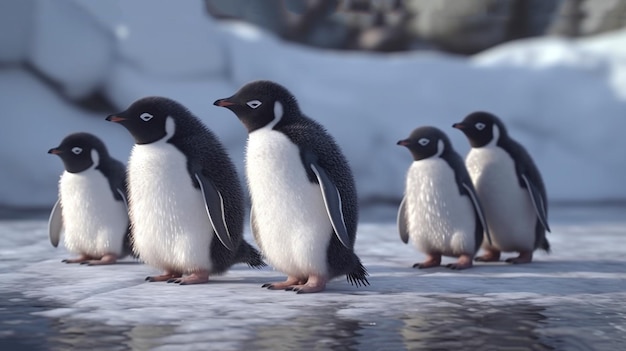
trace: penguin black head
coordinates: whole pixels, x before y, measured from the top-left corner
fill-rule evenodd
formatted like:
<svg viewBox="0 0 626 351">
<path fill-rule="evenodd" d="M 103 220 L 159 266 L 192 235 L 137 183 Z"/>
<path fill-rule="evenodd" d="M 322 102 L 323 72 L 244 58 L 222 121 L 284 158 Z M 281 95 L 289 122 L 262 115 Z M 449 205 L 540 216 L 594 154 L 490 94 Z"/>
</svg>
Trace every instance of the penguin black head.
<svg viewBox="0 0 626 351">
<path fill-rule="evenodd" d="M 408 148 L 416 161 L 432 157 L 443 157 L 451 151 L 452 151 L 452 145 L 447 135 L 437 128 L 428 126 L 424 126 L 413 130 L 408 139 L 398 141 L 397 144 Z"/>
<path fill-rule="evenodd" d="M 57 155 L 62 159 L 66 171 L 70 173 L 79 173 L 88 169 L 95 165 L 97 168 L 100 164 L 100 160 L 108 158 L 108 152 L 104 144 L 100 139 L 93 135 L 88 133 L 75 133 L 69 135 L 63 139 L 60 145 L 49 150 L 48 153 Z"/>
<path fill-rule="evenodd" d="M 173 100 L 162 97 L 145 97 L 134 102 L 127 110 L 107 117 L 106 120 L 118 123 L 125 127 L 133 136 L 137 144 L 149 144 L 174 135 L 176 127 L 175 121 L 180 118 L 191 115 L 190 113 L 184 106 Z"/>
<path fill-rule="evenodd" d="M 492 143 L 496 143 L 507 136 L 507 131 L 503 123 L 495 116 L 487 112 L 480 111 L 469 114 L 462 122 L 453 124 L 453 127 L 462 131 L 467 137 L 472 147 L 479 148 Z"/>
<path fill-rule="evenodd" d="M 272 128 L 280 122 L 284 122 L 291 118 L 300 115 L 299 107 L 295 98 L 287 89 L 276 83 L 269 81 L 254 81 L 245 85 L 231 97 L 216 100 L 214 103 L 215 106 L 225 107 L 234 112 L 245 126 L 249 133 L 261 128 L 268 126 Z"/>
</svg>

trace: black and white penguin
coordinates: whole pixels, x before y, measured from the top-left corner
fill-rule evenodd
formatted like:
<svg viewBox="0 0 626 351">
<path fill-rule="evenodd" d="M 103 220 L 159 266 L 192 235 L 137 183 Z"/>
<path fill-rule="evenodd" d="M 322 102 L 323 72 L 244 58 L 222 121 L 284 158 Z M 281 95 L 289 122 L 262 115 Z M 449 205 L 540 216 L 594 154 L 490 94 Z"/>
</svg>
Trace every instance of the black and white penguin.
<svg viewBox="0 0 626 351">
<path fill-rule="evenodd" d="M 63 231 L 64 244 L 67 250 L 80 256 L 74 259 L 66 259 L 62 262 L 95 265 L 114 264 L 118 259 L 131 253 L 130 245 L 128 209 L 126 199 L 125 166 L 119 161 L 110 156 L 104 143 L 94 135 L 87 133 L 73 133 L 64 138 L 59 146 L 51 149 L 47 153 L 59 156 L 63 162 L 65 169 L 60 178 L 58 199 L 52 210 L 49 220 L 49 236 L 53 246 L 57 247 Z"/>
<path fill-rule="evenodd" d="M 133 248 L 143 262 L 165 271 L 163 275 L 146 277 L 147 281 L 165 281 L 183 284 L 207 283 L 210 274 L 222 274 L 235 263 L 242 262 L 254 267 L 264 266 L 259 253 L 243 239 L 244 215 L 244 194 L 235 168 L 219 140 L 203 123 L 181 104 L 163 97 L 146 97 L 135 102 L 124 112 L 109 116 L 107 120 L 121 124 L 131 133 L 135 140 L 128 166 L 129 207 L 133 236 Z"/>
<path fill-rule="evenodd" d="M 225 107 L 234 112 L 249 132 L 246 157 L 246 170 L 252 205 L 251 214 L 251 225 L 254 236 L 264 256 L 272 266 L 288 275 L 287 281 L 264 284 L 266 288 L 292 290 L 301 294 L 322 291 L 329 280 L 340 275 L 346 275 L 349 282 L 358 286 L 368 284 L 367 273 L 353 249 L 356 235 L 358 213 L 356 188 L 350 167 L 334 140 L 321 125 L 301 113 L 297 101 L 289 91 L 278 84 L 268 81 L 255 81 L 244 86 L 233 96 L 215 101 L 214 105 Z"/>
<path fill-rule="evenodd" d="M 477 257 L 476 261 L 499 261 L 501 252 L 519 252 L 519 257 L 506 259 L 510 263 L 528 263 L 532 261 L 533 251 L 540 248 L 549 253 L 550 247 L 545 233 L 550 231 L 547 219 L 548 205 L 546 191 L 542 178 L 532 159 L 524 147 L 511 138 L 501 120 L 488 112 L 475 112 L 470 114 L 461 122 L 453 125 L 467 136 L 472 147 L 465 161 L 467 167 L 486 215 L 487 223 L 494 242 L 490 245 L 486 244 L 482 247 L 487 251 L 483 256 Z"/>
<path fill-rule="evenodd" d="M 410 238 L 417 248 L 427 255 L 426 262 L 413 264 L 413 268 L 427 268 L 440 266 L 442 256 L 458 257 L 457 263 L 446 265 L 452 269 L 465 269 L 471 267 L 473 258 L 483 242 L 483 232 L 486 225 L 482 209 L 463 160 L 455 150 L 445 133 L 434 127 L 425 126 L 415 129 L 407 139 L 401 140 L 396 144 L 409 148 L 414 160 L 407 173 L 405 193 L 398 212 L 398 226 L 401 239 L 406 244 Z"/>
</svg>

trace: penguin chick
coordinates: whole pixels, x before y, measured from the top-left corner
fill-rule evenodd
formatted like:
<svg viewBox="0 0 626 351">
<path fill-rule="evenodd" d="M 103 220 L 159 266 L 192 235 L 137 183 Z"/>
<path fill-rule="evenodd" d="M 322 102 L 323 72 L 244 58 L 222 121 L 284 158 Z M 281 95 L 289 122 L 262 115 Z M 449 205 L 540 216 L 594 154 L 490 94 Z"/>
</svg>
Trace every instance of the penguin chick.
<svg viewBox="0 0 626 351">
<path fill-rule="evenodd" d="M 550 247 L 545 231 L 550 231 L 547 219 L 547 209 L 548 205 L 546 191 L 542 178 L 532 159 L 524 147 L 511 138 L 501 120 L 489 112 L 474 112 L 466 117 L 462 122 L 452 125 L 465 134 L 472 147 L 466 158 L 465 162 L 481 202 L 484 208 L 489 230 L 493 237 L 493 243 L 484 245 L 485 254 L 476 258 L 477 261 L 499 261 L 501 252 L 519 252 L 519 257 L 506 259 L 510 263 L 528 263 L 532 261 L 533 251 L 540 248 L 549 253 Z"/>
<path fill-rule="evenodd" d="M 337 276 L 346 275 L 349 282 L 357 286 L 369 284 L 366 271 L 353 249 L 356 235 L 358 214 L 356 190 L 352 173 L 348 164 L 335 141 L 322 126 L 302 113 L 294 96 L 284 87 L 269 81 L 256 81 L 245 85 L 233 96 L 215 101 L 214 105 L 227 108 L 236 114 L 249 133 L 246 155 L 246 170 L 252 205 L 251 214 L 251 226 L 255 239 L 264 255 L 271 265 L 288 275 L 285 282 L 269 283 L 262 286 L 271 289 L 284 289 L 304 293 L 324 291 L 327 282 Z"/>
<path fill-rule="evenodd" d="M 60 178 L 58 199 L 51 212 L 49 220 L 49 236 L 53 246 L 57 247 L 63 231 L 64 245 L 68 251 L 80 255 L 78 258 L 62 260 L 66 263 L 78 263 L 92 265 L 113 264 L 120 258 L 130 253 L 130 238 L 128 212 L 126 200 L 125 167 L 121 162 L 111 157 L 104 143 L 94 135 L 87 133 L 74 133 L 65 137 L 59 146 L 51 149 L 47 153 L 59 156 L 63 162 L 65 169 Z"/>
<path fill-rule="evenodd" d="M 415 129 L 407 139 L 401 140 L 396 144 L 407 147 L 414 159 L 408 171 L 406 179 L 406 190 L 398 212 L 398 226 L 401 239 L 407 244 L 410 238 L 417 248 L 427 255 L 427 260 L 422 263 L 416 263 L 413 268 L 427 268 L 440 266 L 442 256 L 458 257 L 457 263 L 446 265 L 452 269 L 464 269 L 472 267 L 472 259 L 480 247 L 483 240 L 483 230 L 486 226 L 483 213 L 470 178 L 462 159 L 453 148 L 447 136 L 437 128 L 425 126 Z"/>
<path fill-rule="evenodd" d="M 135 101 L 126 111 L 110 116 L 106 120 L 118 123 L 127 129 L 135 140 L 128 166 L 129 204 L 135 251 L 145 263 L 164 271 L 163 275 L 146 277 L 147 281 L 167 281 L 184 285 L 208 282 L 209 274 L 222 274 L 235 263 L 243 262 L 253 267 L 261 267 L 265 265 L 258 252 L 243 239 L 244 214 L 243 193 L 235 168 L 218 138 L 196 117 L 178 102 L 162 97 L 148 97 Z"/>
</svg>

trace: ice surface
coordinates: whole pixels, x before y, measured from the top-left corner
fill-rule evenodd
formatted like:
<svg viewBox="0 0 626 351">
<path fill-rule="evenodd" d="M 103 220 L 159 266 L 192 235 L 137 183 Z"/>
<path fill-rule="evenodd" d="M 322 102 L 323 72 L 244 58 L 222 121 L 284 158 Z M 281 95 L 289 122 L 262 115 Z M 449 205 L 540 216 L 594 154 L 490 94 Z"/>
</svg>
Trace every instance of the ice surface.
<svg viewBox="0 0 626 351">
<path fill-rule="evenodd" d="M 92 267 L 62 264 L 60 260 L 69 256 L 64 249 L 53 249 L 49 244 L 44 221 L 0 221 L 0 237 L 4 238 L 0 251 L 0 293 L 20 292 L 27 298 L 41 299 L 57 304 L 58 308 L 38 313 L 47 317 L 100 322 L 113 326 L 131 326 L 135 328 L 161 325 L 160 333 L 153 336 L 161 346 L 179 345 L 185 349 L 194 349 L 215 343 L 226 349 L 237 349 L 262 337 L 265 328 L 282 336 L 276 342 L 293 342 L 310 334 L 316 344 L 337 341 L 349 326 L 332 324 L 354 320 L 363 334 L 375 333 L 377 328 L 391 328 L 384 323 L 419 323 L 432 326 L 440 323 L 450 334 L 455 330 L 446 328 L 446 321 L 429 320 L 428 316 L 450 308 L 469 317 L 500 309 L 511 315 L 497 321 L 501 324 L 512 318 L 511 332 L 521 337 L 521 332 L 515 329 L 515 317 L 524 320 L 527 310 L 539 309 L 542 315 L 562 317 L 559 308 L 572 305 L 588 314 L 589 322 L 597 309 L 612 307 L 626 298 L 626 252 L 626 224 L 622 208 L 612 209 L 557 210 L 552 226 L 555 232 L 549 235 L 553 249 L 553 254 L 537 253 L 534 263 L 528 265 L 488 264 L 481 263 L 466 271 L 452 271 L 442 267 L 428 270 L 415 270 L 410 265 L 425 258 L 411 246 L 402 244 L 393 223 L 361 223 L 355 249 L 370 272 L 370 286 L 362 288 L 351 287 L 342 277 L 332 281 L 323 294 L 297 295 L 291 292 L 266 290 L 259 287 L 265 282 L 283 280 L 283 274 L 270 269 L 254 270 L 239 264 L 223 276 L 213 277 L 209 285 L 181 286 L 164 283 L 145 283 L 143 277 L 159 272 L 149 267 L 129 260 L 113 266 Z M 328 340 L 313 338 L 325 333 L 326 326 L 335 331 Z M 606 325 L 614 333 L 622 340 L 626 337 L 623 332 Z M 542 336 L 556 321 L 544 323 Z M 392 340 L 388 332 L 381 337 Z"/>
</svg>

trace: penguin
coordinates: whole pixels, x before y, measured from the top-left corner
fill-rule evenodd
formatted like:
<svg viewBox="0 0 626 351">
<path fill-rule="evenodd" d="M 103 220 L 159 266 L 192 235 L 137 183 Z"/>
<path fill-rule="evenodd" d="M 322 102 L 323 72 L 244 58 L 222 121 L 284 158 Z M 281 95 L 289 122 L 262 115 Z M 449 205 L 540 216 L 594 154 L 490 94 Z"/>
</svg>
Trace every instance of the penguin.
<svg viewBox="0 0 626 351">
<path fill-rule="evenodd" d="M 457 263 L 447 264 L 448 268 L 460 270 L 472 267 L 473 258 L 483 243 L 483 232 L 487 227 L 484 214 L 469 175 L 461 157 L 454 149 L 446 134 L 436 127 L 425 126 L 413 130 L 408 138 L 397 142 L 397 145 L 404 146 L 411 152 L 414 160 L 407 173 L 405 194 L 399 208 L 397 222 L 401 240 L 406 244 L 411 239 L 418 249 L 428 255 L 424 263 L 416 263 L 413 268 L 428 268 L 440 266 L 442 256 L 458 257 Z"/>
<path fill-rule="evenodd" d="M 58 198 L 49 216 L 49 238 L 54 247 L 58 246 L 62 231 L 66 250 L 81 256 L 71 259 L 63 259 L 64 263 L 78 263 L 90 265 L 105 265 L 114 263 L 131 252 L 125 173 L 125 166 L 119 161 L 110 156 L 104 143 L 97 137 L 88 133 L 74 133 L 65 137 L 59 146 L 50 149 L 47 153 L 59 156 L 63 162 L 65 170 L 60 177 Z"/>
<path fill-rule="evenodd" d="M 165 281 L 183 285 L 207 283 L 211 274 L 223 274 L 235 263 L 246 263 L 252 267 L 260 268 L 265 265 L 258 251 L 243 239 L 244 217 L 244 201 L 243 192 L 235 167 L 218 138 L 195 116 L 183 105 L 167 97 L 144 97 L 133 103 L 123 112 L 108 116 L 106 120 L 120 124 L 128 130 L 135 140 L 128 165 L 129 206 L 134 249 L 139 258 L 147 264 L 165 271 L 162 275 L 146 277 L 149 282 Z"/>
<path fill-rule="evenodd" d="M 532 261 L 534 251 L 540 248 L 550 253 L 550 245 L 546 237 L 546 231 L 550 232 L 548 221 L 548 206 L 546 190 L 540 173 L 526 149 L 510 137 L 503 122 L 491 113 L 480 111 L 469 114 L 462 122 L 453 124 L 454 128 L 461 130 L 467 137 L 472 148 L 466 158 L 465 162 L 486 215 L 488 227 L 493 239 L 492 244 L 484 245 L 485 254 L 475 259 L 486 262 L 499 261 L 501 252 L 519 252 L 519 257 L 505 259 L 506 262 L 515 264 L 528 263 Z"/>
<path fill-rule="evenodd" d="M 262 286 L 272 290 L 283 289 L 300 293 L 311 293 L 323 291 L 329 279 L 345 275 L 350 283 L 357 286 L 368 285 L 367 272 L 354 250 L 358 218 L 357 195 L 353 176 L 348 163 L 332 136 L 318 123 L 302 113 L 295 98 L 285 87 L 270 81 L 254 81 L 245 85 L 231 97 L 217 100 L 214 105 L 227 108 L 237 116 L 248 131 L 248 135 L 245 164 L 252 206 L 250 215 L 252 232 L 259 247 L 270 265 L 288 276 L 285 282 L 266 283 Z"/>
</svg>

